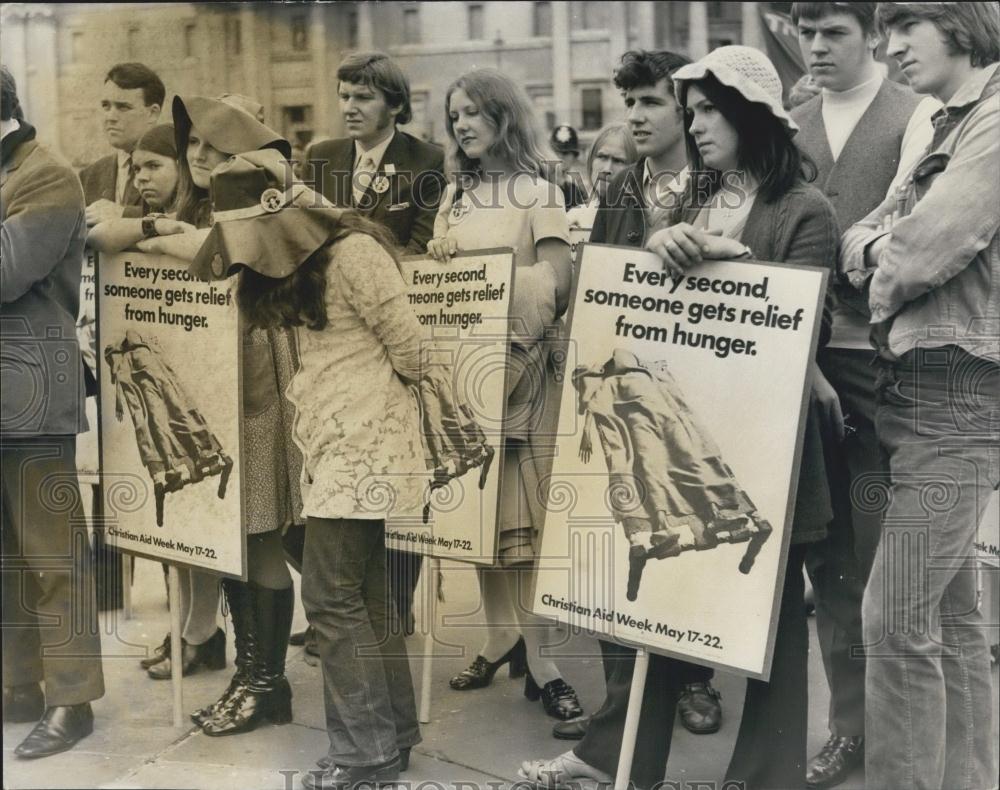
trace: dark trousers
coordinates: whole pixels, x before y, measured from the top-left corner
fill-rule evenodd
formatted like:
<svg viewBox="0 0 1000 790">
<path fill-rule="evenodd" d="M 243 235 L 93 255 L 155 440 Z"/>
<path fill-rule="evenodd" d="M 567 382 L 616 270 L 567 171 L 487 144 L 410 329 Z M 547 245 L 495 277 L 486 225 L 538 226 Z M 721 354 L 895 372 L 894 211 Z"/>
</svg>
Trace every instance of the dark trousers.
<svg viewBox="0 0 1000 790">
<path fill-rule="evenodd" d="M 887 484 L 881 460 L 882 454 L 875 430 L 875 370 L 871 363 L 874 352 L 848 349 L 825 349 L 819 356 L 820 367 L 837 392 L 847 421 L 855 430 L 842 444 L 828 443 L 824 449 L 834 517 L 825 540 L 810 544 L 805 563 L 815 595 L 817 633 L 830 693 L 828 721 L 830 732 L 838 736 L 864 735 L 865 721 L 865 660 L 862 650 L 862 599 L 881 533 L 882 492 Z"/>
<path fill-rule="evenodd" d="M 9 686 L 44 681 L 47 706 L 75 705 L 100 698 L 104 693 L 100 638 L 89 543 L 76 476 L 74 436 L 15 438 L 3 437 L 0 461 L 2 472 L 2 500 L 3 684 Z"/>
<path fill-rule="evenodd" d="M 804 605 L 804 583 L 802 570 L 808 544 L 791 546 L 779 610 L 771 672 L 769 681 L 748 679 L 741 726 L 725 779 L 741 783 L 742 790 L 798 790 L 805 786 L 806 743 L 808 722 L 808 628 Z"/>
<path fill-rule="evenodd" d="M 710 680 L 714 673 L 712 669 L 651 653 L 630 780 L 642 788 L 650 788 L 663 779 L 670 748 L 678 698 L 684 684 Z M 574 749 L 575 754 L 587 763 L 612 775 L 616 774 L 627 711 L 636 653 L 634 649 L 611 642 L 600 640 L 607 688 L 606 698 L 602 706 L 592 718 L 585 737 Z"/>
<path fill-rule="evenodd" d="M 745 783 L 745 790 L 796 790 L 804 786 L 808 710 L 807 687 L 808 634 L 804 608 L 804 585 L 802 570 L 806 546 L 791 546 L 781 602 L 770 682 L 748 680 L 742 723 L 726 777 Z M 663 780 L 669 756 L 678 698 L 684 684 L 710 679 L 713 670 L 653 653 L 650 658 L 630 779 L 640 788 L 652 788 Z M 613 776 L 617 770 L 636 652 L 620 645 L 601 641 L 608 689 L 604 704 L 591 721 L 587 734 L 574 750 L 577 757 Z"/>
<path fill-rule="evenodd" d="M 405 643 L 400 634 L 395 607 L 387 595 L 384 521 L 348 519 L 321 519 L 309 517 L 306 525 L 302 580 L 302 598 L 309 624 L 315 628 L 322 666 L 327 729 L 330 742 L 329 756 L 340 766 L 363 766 L 386 762 L 396 756 L 399 750 L 421 742 L 413 689 Z"/>
<path fill-rule="evenodd" d="M 389 548 L 386 552 L 386 563 L 390 594 L 401 617 L 405 617 L 411 612 L 422 563 L 422 555 Z M 294 569 L 300 573 L 302 569 L 305 533 L 305 525 L 293 525 L 287 529 L 282 538 L 286 557 Z"/>
<path fill-rule="evenodd" d="M 123 606 L 123 594 L 122 559 L 121 554 L 107 545 L 105 538 L 104 511 L 104 492 L 102 484 L 92 485 L 92 519 L 94 571 L 98 609 L 102 611 L 117 609 Z"/>
</svg>

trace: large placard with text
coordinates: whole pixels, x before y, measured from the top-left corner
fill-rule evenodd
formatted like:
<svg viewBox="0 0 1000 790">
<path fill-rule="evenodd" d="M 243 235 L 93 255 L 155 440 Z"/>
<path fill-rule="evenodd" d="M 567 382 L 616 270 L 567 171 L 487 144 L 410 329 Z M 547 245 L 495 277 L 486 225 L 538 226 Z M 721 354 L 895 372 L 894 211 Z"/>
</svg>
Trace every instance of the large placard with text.
<svg viewBox="0 0 1000 790">
<path fill-rule="evenodd" d="M 160 255 L 126 252 L 100 258 L 98 284 L 98 351 L 101 461 L 108 543 L 118 549 L 164 561 L 244 577 L 246 568 L 241 476 L 241 329 L 233 291 L 236 280 L 208 284 L 189 275 L 187 262 Z"/>
<path fill-rule="evenodd" d="M 563 385 L 559 430 L 533 608 L 536 613 L 659 652 L 765 679 L 768 674 L 794 503 L 810 384 L 810 371 L 819 333 L 827 273 L 820 268 L 751 262 L 709 261 L 672 278 L 656 255 L 637 249 L 584 244 L 578 252 L 578 275 L 570 315 L 569 363 Z"/>
<path fill-rule="evenodd" d="M 429 258 L 407 258 L 401 264 L 411 305 L 426 330 L 431 353 L 426 357 L 439 375 L 422 379 L 414 388 L 419 401 L 425 454 L 434 481 L 423 512 L 396 515 L 387 522 L 387 545 L 407 551 L 480 564 L 493 564 L 496 549 L 503 427 L 508 381 L 509 310 L 514 277 L 514 255 L 509 248 L 463 252 L 444 264 Z"/>
</svg>

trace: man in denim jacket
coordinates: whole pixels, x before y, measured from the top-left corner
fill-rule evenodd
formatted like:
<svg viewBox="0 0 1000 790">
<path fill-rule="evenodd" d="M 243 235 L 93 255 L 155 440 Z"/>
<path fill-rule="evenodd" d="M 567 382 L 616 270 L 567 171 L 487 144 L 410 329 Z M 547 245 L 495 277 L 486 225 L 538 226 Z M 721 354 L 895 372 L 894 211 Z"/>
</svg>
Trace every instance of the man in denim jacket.
<svg viewBox="0 0 1000 790">
<path fill-rule="evenodd" d="M 1000 8 L 994 3 L 889 3 L 880 5 L 880 15 L 889 32 L 888 52 L 899 60 L 903 72 L 916 92 L 934 95 L 946 105 L 935 115 L 932 145 L 894 195 L 844 234 L 843 271 L 854 286 L 869 293 L 873 340 L 879 355 L 877 430 L 888 457 L 891 481 L 881 543 L 864 599 L 863 616 L 868 668 L 866 684 L 867 782 L 873 788 L 943 788 L 965 790 L 996 787 L 997 776 L 988 645 L 977 603 L 973 541 L 977 525 L 1000 476 L 1000 214 Z"/>
</svg>

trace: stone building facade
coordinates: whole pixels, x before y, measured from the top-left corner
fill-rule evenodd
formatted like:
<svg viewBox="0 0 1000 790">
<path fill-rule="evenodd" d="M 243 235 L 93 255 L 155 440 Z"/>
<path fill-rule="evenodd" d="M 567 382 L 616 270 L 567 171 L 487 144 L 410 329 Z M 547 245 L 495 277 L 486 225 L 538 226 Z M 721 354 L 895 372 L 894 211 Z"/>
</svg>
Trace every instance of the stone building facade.
<svg viewBox="0 0 1000 790">
<path fill-rule="evenodd" d="M 566 122 L 579 129 L 584 142 L 602 125 L 621 117 L 621 103 L 609 75 L 622 51 L 634 47 L 675 49 L 696 57 L 723 43 L 761 44 L 756 3 L 589 0 L 572 2 L 426 2 L 29 4 L 4 2 L 0 19 L 0 54 L 17 79 L 27 112 L 44 138 L 80 167 L 106 153 L 97 109 L 104 73 L 116 62 L 138 59 L 161 74 L 170 98 L 174 93 L 210 95 L 233 92 L 251 95 L 264 105 L 267 122 L 297 143 L 343 134 L 337 108 L 335 70 L 340 59 L 351 50 L 379 48 L 396 58 L 411 78 L 415 118 L 407 129 L 423 138 L 444 141 L 444 94 L 449 83 L 463 71 L 478 66 L 497 67 L 525 87 L 548 128 Z"/>
</svg>

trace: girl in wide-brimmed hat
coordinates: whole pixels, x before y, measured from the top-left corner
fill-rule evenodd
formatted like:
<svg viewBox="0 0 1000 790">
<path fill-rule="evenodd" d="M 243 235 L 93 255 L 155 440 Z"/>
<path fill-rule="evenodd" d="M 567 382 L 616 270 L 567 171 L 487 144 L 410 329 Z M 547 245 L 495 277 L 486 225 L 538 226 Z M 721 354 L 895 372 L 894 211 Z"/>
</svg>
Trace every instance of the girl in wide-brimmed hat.
<svg viewBox="0 0 1000 790">
<path fill-rule="evenodd" d="M 420 510 L 428 484 L 417 403 L 403 379 L 421 379 L 424 332 L 411 307 L 387 231 L 352 211 L 333 208 L 319 195 L 295 179 L 278 153 L 264 150 L 238 155 L 212 174 L 213 229 L 190 269 L 201 278 L 224 278 L 239 270 L 238 303 L 245 322 L 258 327 L 295 329 L 301 365 L 286 392 L 297 408 L 293 435 L 304 456 L 302 487 L 306 522 L 301 594 L 310 623 L 316 630 L 323 669 L 330 750 L 318 771 L 308 773 L 305 786 L 393 780 L 408 763 L 410 749 L 420 738 L 406 649 L 392 603 L 385 595 L 385 519 L 390 513 Z M 359 660 L 357 650 L 370 649 L 371 654 Z"/>
<path fill-rule="evenodd" d="M 243 398 L 243 490 L 246 494 L 247 569 L 248 583 L 226 578 L 222 583 L 233 621 L 237 653 L 235 674 L 227 690 L 215 703 L 191 715 L 208 735 L 226 735 L 252 730 L 265 720 L 283 724 L 291 720 L 291 689 L 284 675 L 284 664 L 294 607 L 294 592 L 281 545 L 281 531 L 300 519 L 301 501 L 297 479 L 302 459 L 291 440 L 292 406 L 283 395 L 297 365 L 294 341 L 288 330 L 252 328 L 244 334 L 242 360 Z M 192 260 L 211 231 L 210 179 L 213 170 L 240 152 L 267 149 L 289 166 L 290 144 L 259 120 L 261 106 L 247 97 L 227 95 L 219 99 L 195 96 L 175 98 L 172 106 L 178 165 L 176 219 L 184 225 L 179 233 L 157 220 L 152 237 L 137 243 L 139 249 Z"/>
</svg>

